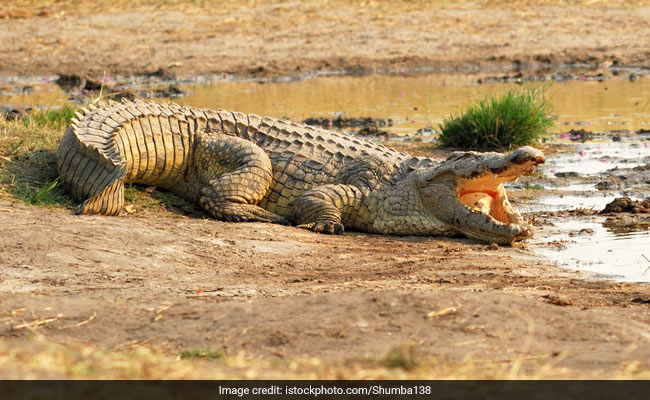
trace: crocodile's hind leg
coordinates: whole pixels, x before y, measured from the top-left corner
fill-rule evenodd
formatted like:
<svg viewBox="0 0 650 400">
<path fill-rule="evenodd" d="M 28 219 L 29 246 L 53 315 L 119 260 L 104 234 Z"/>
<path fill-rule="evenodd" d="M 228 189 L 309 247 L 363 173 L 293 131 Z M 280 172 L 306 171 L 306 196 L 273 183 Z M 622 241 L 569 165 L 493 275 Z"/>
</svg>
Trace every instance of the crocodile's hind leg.
<svg viewBox="0 0 650 400">
<path fill-rule="evenodd" d="M 305 193 L 296 200 L 293 209 L 293 217 L 295 222 L 299 224 L 298 227 L 311 230 L 315 232 L 333 234 L 341 234 L 344 230 L 344 225 L 352 225 L 358 213 L 363 195 L 360 189 L 354 185 L 344 184 L 327 184 L 315 188 Z"/>
<path fill-rule="evenodd" d="M 217 136 L 199 135 L 195 144 L 194 163 L 194 168 L 199 181 L 208 183 L 202 188 L 198 203 L 207 211 L 217 219 L 232 222 L 268 222 L 284 224 L 289 224 L 285 218 L 261 208 L 256 204 L 264 197 L 270 186 L 273 178 L 271 161 L 266 153 L 259 147 L 250 141 L 237 137 L 222 135 Z"/>
</svg>

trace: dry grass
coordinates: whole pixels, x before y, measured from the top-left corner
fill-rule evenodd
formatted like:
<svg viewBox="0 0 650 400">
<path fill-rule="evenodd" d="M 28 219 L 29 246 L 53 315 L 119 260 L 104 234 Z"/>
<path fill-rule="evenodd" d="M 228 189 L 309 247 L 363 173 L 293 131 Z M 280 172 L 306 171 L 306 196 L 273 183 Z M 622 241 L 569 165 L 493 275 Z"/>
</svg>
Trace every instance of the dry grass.
<svg viewBox="0 0 650 400">
<path fill-rule="evenodd" d="M 476 378 L 499 379 L 509 376 L 509 362 L 499 363 L 477 363 L 471 362 L 460 364 L 438 362 L 434 359 L 422 360 L 414 367 L 411 360 L 404 364 L 401 354 L 388 355 L 375 360 L 326 361 L 321 359 L 275 360 L 256 360 L 246 357 L 243 353 L 234 357 L 220 357 L 215 359 L 199 357 L 181 357 L 182 353 L 195 353 L 195 350 L 186 350 L 172 355 L 158 349 L 135 345 L 128 350 L 114 350 L 84 345 L 62 345 L 51 342 L 40 336 L 26 342 L 22 341 L 20 346 L 13 346 L 7 341 L 0 341 L 0 379 L 32 379 L 55 378 L 90 379 L 461 379 Z M 541 365 L 531 374 L 521 374 L 518 378 L 546 378 L 570 376 L 566 370 Z M 386 357 L 391 357 L 391 363 L 384 362 Z"/>
<path fill-rule="evenodd" d="M 489 379 L 646 379 L 650 378 L 650 370 L 647 364 L 635 361 L 621 365 L 617 370 L 579 372 L 560 366 L 569 354 L 563 353 L 549 359 L 547 355 L 536 355 L 529 352 L 535 333 L 535 326 L 531 316 L 521 315 L 528 323 L 528 333 L 522 349 L 511 353 L 520 355 L 505 359 L 479 360 L 471 358 L 459 363 L 439 360 L 419 353 L 417 344 L 409 343 L 394 347 L 386 353 L 373 358 L 340 359 L 308 358 L 283 358 L 263 359 L 248 357 L 242 350 L 235 356 L 227 355 L 220 349 L 171 349 L 154 347 L 143 341 L 132 341 L 109 348 L 101 346 L 76 343 L 63 345 L 49 340 L 44 327 L 66 317 L 62 314 L 51 313 L 56 316 L 40 317 L 28 321 L 21 317 L 25 309 L 0 312 L 0 324 L 7 326 L 15 334 L 13 339 L 0 339 L 0 379 L 235 379 L 392 379 L 396 380 Z M 95 313 L 86 320 L 57 329 L 79 328 L 94 320 Z"/>
<path fill-rule="evenodd" d="M 568 369 L 559 367 L 540 358 L 533 357 L 488 361 L 469 361 L 461 363 L 441 362 L 433 358 L 415 359 L 408 346 L 403 346 L 375 359 L 345 360 L 332 361 L 318 358 L 261 360 L 247 357 L 243 352 L 233 357 L 224 356 L 214 357 L 187 357 L 182 354 L 214 354 L 214 351 L 188 349 L 173 353 L 143 345 L 133 344 L 114 349 L 85 345 L 63 345 L 54 343 L 38 335 L 26 341 L 22 339 L 20 346 L 12 345 L 11 341 L 0 340 L 0 379 L 229 379 L 566 379 L 585 378 Z M 639 362 L 621 366 L 617 372 L 607 376 L 617 379 L 650 379 L 650 370 L 641 368 Z"/>
</svg>

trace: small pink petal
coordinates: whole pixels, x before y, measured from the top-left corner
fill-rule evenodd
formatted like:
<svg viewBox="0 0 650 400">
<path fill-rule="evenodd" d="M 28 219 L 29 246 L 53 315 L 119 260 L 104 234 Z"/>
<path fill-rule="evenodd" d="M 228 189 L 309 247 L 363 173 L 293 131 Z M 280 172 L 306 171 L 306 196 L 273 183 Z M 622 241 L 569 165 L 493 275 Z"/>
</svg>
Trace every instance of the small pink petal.
<svg viewBox="0 0 650 400">
<path fill-rule="evenodd" d="M 607 160 L 606 158 L 602 158 L 601 161 L 602 162 L 604 163 L 608 161 Z"/>
<path fill-rule="evenodd" d="M 403 96 L 403 92 L 399 92 L 399 95 L 398 95 L 401 99 Z"/>
<path fill-rule="evenodd" d="M 441 85 L 443 86 L 446 86 L 446 82 L 444 81 L 445 80 L 441 81 Z"/>
<path fill-rule="evenodd" d="M 579 154 L 580 154 L 581 157 L 584 157 L 586 154 L 587 153 L 583 150 L 581 150 Z"/>
</svg>

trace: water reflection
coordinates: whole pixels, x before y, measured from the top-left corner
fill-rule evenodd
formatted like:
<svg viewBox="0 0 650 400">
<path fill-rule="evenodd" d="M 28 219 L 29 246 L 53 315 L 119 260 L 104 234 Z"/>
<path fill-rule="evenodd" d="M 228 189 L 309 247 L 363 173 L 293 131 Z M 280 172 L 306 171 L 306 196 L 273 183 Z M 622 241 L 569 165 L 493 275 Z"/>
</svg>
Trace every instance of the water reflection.
<svg viewBox="0 0 650 400">
<path fill-rule="evenodd" d="M 551 259 L 561 266 L 566 268 L 585 271 L 595 277 L 634 282 L 650 282 L 650 275 L 647 271 L 650 264 L 644 257 L 650 258 L 650 235 L 649 224 L 617 224 L 611 221 L 607 223 L 602 222 L 603 216 L 592 219 L 571 217 L 570 219 L 553 221 L 555 226 L 538 232 L 537 239 L 530 245 L 536 252 Z"/>
<path fill-rule="evenodd" d="M 428 125 L 436 127 L 446 117 L 462 110 L 469 102 L 487 95 L 500 94 L 517 85 L 512 83 L 493 83 L 478 85 L 476 75 L 431 74 L 408 76 L 383 75 L 318 77 L 304 81 L 267 83 L 244 81 L 221 81 L 216 83 L 176 85 L 192 94 L 173 101 L 201 107 L 220 108 L 298 120 L 316 116 L 333 117 L 342 114 L 352 117 L 392 118 L 395 123 L 390 129 L 393 133 L 410 134 Z M 571 129 L 583 129 L 596 132 L 622 131 L 632 134 L 638 130 L 650 128 L 650 77 L 643 77 L 634 82 L 620 77 L 605 82 L 573 81 L 551 84 L 546 90 L 559 118 L 555 132 L 565 132 Z M 55 85 L 44 83 L 30 85 L 35 90 L 30 94 L 15 91 L 10 83 L 0 87 L 0 103 L 15 105 L 49 105 L 64 102 L 67 96 Z"/>
<path fill-rule="evenodd" d="M 602 225 L 610 232 L 618 237 L 627 237 L 632 236 L 636 233 L 639 232 L 650 231 L 650 217 L 646 220 L 635 220 L 631 218 L 620 220 L 610 219 L 608 218 Z"/>
<path fill-rule="evenodd" d="M 568 152 L 561 152 L 552 154 L 547 157 L 547 162 L 542 169 L 548 174 L 561 177 L 572 173 L 582 176 L 601 174 L 616 168 L 634 168 L 650 163 L 650 142 L 637 135 L 615 142 L 608 139 L 602 139 L 598 142 L 590 142 L 577 144 Z"/>
<path fill-rule="evenodd" d="M 634 200 L 642 200 L 642 197 L 628 193 L 620 192 L 612 193 L 599 193 L 591 195 L 587 194 L 551 194 L 533 197 L 525 201 L 521 207 L 526 212 L 556 211 L 563 210 L 583 209 L 594 210 L 602 210 L 605 206 L 616 198 L 626 195 Z"/>
</svg>

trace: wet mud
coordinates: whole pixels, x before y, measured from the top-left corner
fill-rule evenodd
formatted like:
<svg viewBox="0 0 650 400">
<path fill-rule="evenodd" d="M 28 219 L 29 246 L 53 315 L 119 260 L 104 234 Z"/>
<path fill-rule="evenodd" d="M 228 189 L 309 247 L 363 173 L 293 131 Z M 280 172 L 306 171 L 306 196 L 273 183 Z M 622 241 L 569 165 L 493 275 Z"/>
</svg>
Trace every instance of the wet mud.
<svg viewBox="0 0 650 400">
<path fill-rule="evenodd" d="M 0 105 L 0 115 L 8 121 L 12 121 L 27 117 L 32 113 L 32 107 L 28 106 L 10 106 Z"/>
<path fill-rule="evenodd" d="M 633 200 L 628 197 L 622 197 L 616 199 L 610 203 L 608 203 L 602 211 L 603 214 L 618 213 L 643 214 L 641 213 L 650 214 L 650 199 L 642 201 Z"/>
<path fill-rule="evenodd" d="M 384 129 L 393 126 L 393 120 L 389 118 L 387 119 L 382 118 L 364 117 L 351 118 L 340 115 L 335 118 L 317 117 L 311 117 L 302 121 L 304 124 L 321 127 L 327 129 L 334 129 L 360 136 L 365 137 L 369 136 L 374 137 L 381 137 L 385 138 L 392 134 Z"/>
</svg>

